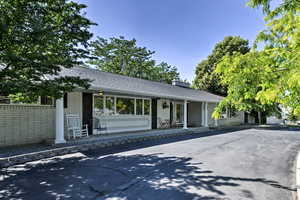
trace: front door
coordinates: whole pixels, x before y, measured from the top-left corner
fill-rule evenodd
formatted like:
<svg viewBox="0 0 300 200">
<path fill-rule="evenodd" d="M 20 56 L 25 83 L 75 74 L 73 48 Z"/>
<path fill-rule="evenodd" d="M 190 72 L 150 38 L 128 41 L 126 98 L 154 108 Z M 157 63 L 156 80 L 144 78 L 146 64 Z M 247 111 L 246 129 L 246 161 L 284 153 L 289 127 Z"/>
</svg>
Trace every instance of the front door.
<svg viewBox="0 0 300 200">
<path fill-rule="evenodd" d="M 92 123 L 93 117 L 93 99 L 93 94 L 91 93 L 82 93 L 82 110 L 83 114 L 82 115 L 83 119 L 82 120 L 83 124 L 88 124 L 88 127 L 89 135 L 92 135 L 93 133 L 93 121 Z"/>
</svg>

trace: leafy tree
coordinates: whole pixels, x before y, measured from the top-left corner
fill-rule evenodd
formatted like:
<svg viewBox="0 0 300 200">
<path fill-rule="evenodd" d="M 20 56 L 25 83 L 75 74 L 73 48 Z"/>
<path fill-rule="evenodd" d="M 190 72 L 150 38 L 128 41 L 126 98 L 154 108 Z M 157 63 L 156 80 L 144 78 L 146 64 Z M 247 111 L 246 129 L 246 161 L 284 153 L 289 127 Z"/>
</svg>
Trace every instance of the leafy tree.
<svg viewBox="0 0 300 200">
<path fill-rule="evenodd" d="M 176 67 L 174 67 L 170 65 L 165 62 L 161 62 L 161 63 L 155 66 L 152 71 L 153 75 L 152 78 L 153 76 L 152 80 L 160 81 L 165 82 L 170 84 L 174 80 L 179 80 L 179 74 Z"/>
<path fill-rule="evenodd" d="M 164 82 L 171 83 L 173 79 L 179 79 L 179 74 L 176 67 L 173 67 L 164 62 L 160 63 L 159 65 L 155 65 L 155 61 L 152 59 L 152 55 L 156 52 L 148 50 L 144 47 L 138 47 L 135 39 L 127 40 L 123 37 L 106 39 L 99 37 L 91 43 L 91 53 L 94 58 L 95 59 L 91 59 L 89 63 L 95 66 L 102 71 L 110 72 L 118 74 L 126 75 L 132 77 L 140 78 L 149 80 L 160 81 Z"/>
<path fill-rule="evenodd" d="M 231 56 L 229 55 L 225 56 L 216 68 L 216 72 L 221 78 L 222 84 L 228 85 L 228 95 L 219 105 L 216 109 L 213 115 L 217 119 L 220 115 L 222 108 L 229 105 L 233 105 L 240 110 L 249 110 L 253 109 L 262 111 L 266 111 L 268 107 L 274 110 L 278 104 L 290 109 L 292 114 L 298 116 L 300 115 L 300 25 L 300 3 L 296 0 L 286 0 L 276 8 L 270 11 L 270 1 L 264 0 L 251 0 L 248 4 L 254 7 L 262 5 L 266 14 L 266 29 L 259 34 L 257 38 L 256 43 L 262 42 L 263 46 L 262 50 L 257 50 L 255 44 L 252 51 L 244 55 L 237 53 Z"/>
<path fill-rule="evenodd" d="M 88 58 L 89 52 L 83 48 L 88 46 L 88 41 L 92 35 L 89 31 L 90 26 L 94 24 L 82 15 L 82 11 L 86 6 L 82 4 L 78 4 L 74 2 L 65 0 L 0 0 L 0 14 L 1 12 L 0 24 L 0 93 L 7 95 L 21 95 L 29 97 L 29 100 L 42 95 L 54 97 L 61 97 L 63 92 L 72 90 L 75 86 L 84 87 L 89 87 L 89 82 L 78 77 L 58 77 L 61 67 L 68 68 L 81 63 L 80 59 Z"/>
<path fill-rule="evenodd" d="M 200 62 L 196 68 L 196 76 L 193 82 L 193 87 L 199 89 L 205 90 L 218 95 L 226 96 L 227 92 L 227 85 L 220 85 L 220 80 L 218 74 L 213 73 L 218 63 L 222 58 L 225 54 L 233 55 L 234 52 L 239 52 L 242 54 L 248 53 L 250 49 L 248 45 L 248 40 L 243 39 L 238 36 L 229 36 L 224 38 L 224 40 L 216 44 L 211 54 L 204 60 Z"/>
</svg>

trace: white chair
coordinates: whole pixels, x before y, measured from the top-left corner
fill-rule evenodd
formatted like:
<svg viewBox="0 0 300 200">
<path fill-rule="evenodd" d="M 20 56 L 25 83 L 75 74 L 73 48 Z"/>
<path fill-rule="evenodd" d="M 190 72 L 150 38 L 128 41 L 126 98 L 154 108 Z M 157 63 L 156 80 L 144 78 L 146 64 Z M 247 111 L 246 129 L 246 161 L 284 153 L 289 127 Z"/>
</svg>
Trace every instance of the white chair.
<svg viewBox="0 0 300 200">
<path fill-rule="evenodd" d="M 78 114 L 68 114 L 67 116 L 66 114 L 67 121 L 68 135 L 68 139 L 72 138 L 71 137 L 75 139 L 75 138 L 80 137 L 88 137 L 88 125 L 82 125 L 82 123 Z"/>
</svg>

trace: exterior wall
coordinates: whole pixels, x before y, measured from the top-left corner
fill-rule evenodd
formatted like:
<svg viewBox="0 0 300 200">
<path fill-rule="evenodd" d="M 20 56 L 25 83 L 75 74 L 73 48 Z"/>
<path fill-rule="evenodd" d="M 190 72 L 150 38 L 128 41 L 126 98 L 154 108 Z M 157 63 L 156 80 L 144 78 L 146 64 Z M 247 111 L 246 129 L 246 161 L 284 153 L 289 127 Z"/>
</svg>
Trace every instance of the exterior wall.
<svg viewBox="0 0 300 200">
<path fill-rule="evenodd" d="M 160 120 L 170 120 L 170 100 L 159 99 L 157 102 L 157 127 L 160 128 Z M 163 109 L 163 106 L 162 106 L 165 101 L 168 105 L 168 107 Z M 172 109 L 175 110 L 175 108 Z M 176 116 L 175 114 L 174 117 Z"/>
<path fill-rule="evenodd" d="M 284 120 L 282 119 L 280 119 L 275 116 L 269 116 L 271 117 L 267 117 L 267 124 L 280 124 L 284 123 Z"/>
<path fill-rule="evenodd" d="M 215 103 L 208 103 L 207 107 L 208 113 L 208 126 L 215 126 L 215 121 L 212 117 L 212 112 L 213 114 L 214 108 L 218 105 Z"/>
<path fill-rule="evenodd" d="M 67 114 L 79 114 L 82 121 L 82 93 L 80 92 L 70 92 L 72 93 L 68 93 L 67 106 L 64 111 L 66 115 Z"/>
<path fill-rule="evenodd" d="M 55 108 L 51 106 L 22 105 L 0 105 L 0 147 L 18 145 L 37 143 L 54 139 L 55 135 Z"/>
<path fill-rule="evenodd" d="M 222 119 L 217 120 L 217 126 L 224 126 L 239 125 L 244 123 L 244 112 L 238 112 L 236 116 L 235 117 Z M 218 105 L 215 103 L 208 103 L 208 125 L 210 126 L 214 126 L 216 125 L 215 121 L 212 117 L 212 112 L 213 114 L 214 108 Z"/>
<path fill-rule="evenodd" d="M 188 126 L 195 127 L 201 127 L 202 125 L 202 114 L 201 105 L 203 105 L 199 102 L 192 102 L 188 104 Z"/>
<path fill-rule="evenodd" d="M 131 131 L 147 130 L 151 129 L 151 115 L 147 116 L 121 115 L 114 115 L 110 116 L 99 116 L 100 123 L 107 125 L 107 129 L 106 133 L 122 132 Z M 94 133 L 96 133 L 96 130 L 94 130 Z"/>
<path fill-rule="evenodd" d="M 232 118 L 219 119 L 218 121 L 218 125 L 221 126 L 239 125 L 244 123 L 244 112 L 238 112 L 236 116 Z"/>
<path fill-rule="evenodd" d="M 67 108 L 64 109 L 64 131 L 65 137 L 67 140 L 68 136 L 68 132 L 67 125 L 66 115 L 69 114 L 79 114 L 81 120 L 82 122 L 82 93 L 80 92 L 70 92 L 69 94 L 68 92 L 67 104 Z"/>
</svg>

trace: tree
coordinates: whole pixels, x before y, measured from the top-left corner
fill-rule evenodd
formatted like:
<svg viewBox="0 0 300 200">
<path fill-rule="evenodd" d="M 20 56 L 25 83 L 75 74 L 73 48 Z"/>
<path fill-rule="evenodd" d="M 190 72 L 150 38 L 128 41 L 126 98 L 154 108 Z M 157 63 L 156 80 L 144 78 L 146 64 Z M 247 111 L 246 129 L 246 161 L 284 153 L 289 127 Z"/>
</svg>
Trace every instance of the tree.
<svg viewBox="0 0 300 200">
<path fill-rule="evenodd" d="M 156 66 L 152 56 L 156 52 L 148 50 L 144 47 L 138 47 L 135 39 L 127 40 L 123 37 L 106 39 L 99 37 L 91 43 L 91 53 L 94 58 L 95 59 L 91 59 L 89 63 L 96 66 L 99 70 L 119 74 L 126 75 L 132 77 L 140 78 L 149 80 L 160 81 L 164 82 L 169 83 L 174 79 L 179 79 L 179 74 L 176 67 L 173 67 L 164 62 L 163 62 Z"/>
<path fill-rule="evenodd" d="M 276 111 L 276 106 L 279 104 L 290 110 L 293 115 L 300 116 L 300 25 L 300 17 L 299 13 L 300 9 L 300 3 L 296 0 L 286 0 L 276 8 L 270 11 L 270 1 L 264 0 L 250 0 L 249 5 L 254 7 L 262 5 L 266 14 L 266 22 L 267 20 L 266 30 L 262 31 L 258 36 L 252 51 L 244 55 L 240 54 L 228 55 L 223 58 L 216 68 L 216 72 L 221 78 L 222 84 L 228 85 L 228 96 L 222 100 L 212 115 L 216 118 L 220 117 L 221 109 L 229 105 L 236 107 L 237 109 L 247 111 L 253 109 L 258 109 L 261 111 L 266 111 L 268 107 Z M 263 46 L 262 51 L 256 48 L 258 42 L 262 42 Z"/>
<path fill-rule="evenodd" d="M 211 54 L 204 60 L 199 63 L 196 68 L 196 73 L 195 71 L 196 76 L 193 82 L 193 87 L 199 89 L 205 90 L 218 95 L 226 96 L 227 92 L 227 88 L 226 85 L 221 85 L 220 80 L 217 74 L 213 73 L 218 63 L 222 58 L 223 56 L 228 54 L 231 55 L 235 52 L 239 52 L 242 54 L 248 53 L 250 49 L 248 45 L 248 41 L 238 36 L 229 36 L 224 38 L 224 40 L 216 44 Z"/>
<path fill-rule="evenodd" d="M 178 80 L 180 79 L 179 74 L 176 67 L 174 67 L 170 65 L 165 62 L 161 62 L 161 63 L 154 67 L 152 71 L 153 75 L 152 78 L 153 76 L 152 80 L 160 81 L 161 82 L 165 82 L 171 84 L 173 80 Z"/>
<path fill-rule="evenodd" d="M 7 95 L 20 95 L 25 96 L 32 100 L 39 96 L 45 95 L 58 98 L 62 96 L 63 92 L 70 91 L 76 87 L 82 87 L 87 88 L 89 84 L 88 80 L 77 77 L 57 77 L 62 68 L 69 68 L 82 63 L 80 60 L 89 57 L 89 52 L 85 49 L 88 45 L 88 41 L 92 35 L 89 31 L 90 26 L 94 24 L 82 15 L 81 11 L 87 6 L 66 0 L 0 0 L 0 13 L 1 13 L 0 26 L 0 93 Z"/>
</svg>

